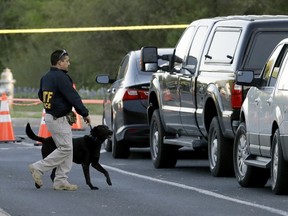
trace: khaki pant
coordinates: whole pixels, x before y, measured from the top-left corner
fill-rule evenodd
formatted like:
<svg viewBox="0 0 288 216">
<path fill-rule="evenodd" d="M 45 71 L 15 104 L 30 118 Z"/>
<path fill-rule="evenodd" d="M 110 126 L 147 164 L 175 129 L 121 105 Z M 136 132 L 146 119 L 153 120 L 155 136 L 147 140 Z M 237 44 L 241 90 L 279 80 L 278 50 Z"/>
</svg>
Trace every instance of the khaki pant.
<svg viewBox="0 0 288 216">
<path fill-rule="evenodd" d="M 46 113 L 45 118 L 45 122 L 48 128 L 57 147 L 53 152 L 44 159 L 38 161 L 33 164 L 34 167 L 43 173 L 52 169 L 56 167 L 56 175 L 54 181 L 54 186 L 65 184 L 67 184 L 68 174 L 72 167 L 73 154 L 72 133 L 71 127 L 67 121 L 66 116 L 54 120 L 52 115 Z"/>
</svg>

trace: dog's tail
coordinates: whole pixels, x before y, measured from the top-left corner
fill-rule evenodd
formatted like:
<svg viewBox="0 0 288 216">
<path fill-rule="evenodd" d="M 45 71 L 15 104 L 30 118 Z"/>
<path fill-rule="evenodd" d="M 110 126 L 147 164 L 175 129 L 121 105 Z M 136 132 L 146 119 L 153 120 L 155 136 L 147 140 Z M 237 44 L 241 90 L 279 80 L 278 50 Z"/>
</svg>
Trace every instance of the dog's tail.
<svg viewBox="0 0 288 216">
<path fill-rule="evenodd" d="M 45 138 L 37 136 L 32 130 L 30 124 L 31 123 L 27 123 L 26 128 L 26 133 L 29 138 L 36 141 L 43 142 L 43 141 Z"/>
</svg>

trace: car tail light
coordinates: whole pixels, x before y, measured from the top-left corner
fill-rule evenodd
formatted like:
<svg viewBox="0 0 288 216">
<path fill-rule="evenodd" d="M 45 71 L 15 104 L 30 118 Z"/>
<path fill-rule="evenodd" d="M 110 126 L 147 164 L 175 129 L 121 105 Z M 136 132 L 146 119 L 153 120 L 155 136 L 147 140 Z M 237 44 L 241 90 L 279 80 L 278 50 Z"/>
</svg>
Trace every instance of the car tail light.
<svg viewBox="0 0 288 216">
<path fill-rule="evenodd" d="M 148 99 L 148 90 L 138 89 L 139 90 L 135 89 L 127 89 L 125 92 L 123 97 L 123 101 L 128 100 L 137 100 L 142 99 L 140 100 L 147 99 Z"/>
<path fill-rule="evenodd" d="M 242 96 L 242 86 L 235 84 L 233 84 L 233 88 L 231 92 L 231 107 L 234 109 L 240 109 L 243 101 Z"/>
</svg>

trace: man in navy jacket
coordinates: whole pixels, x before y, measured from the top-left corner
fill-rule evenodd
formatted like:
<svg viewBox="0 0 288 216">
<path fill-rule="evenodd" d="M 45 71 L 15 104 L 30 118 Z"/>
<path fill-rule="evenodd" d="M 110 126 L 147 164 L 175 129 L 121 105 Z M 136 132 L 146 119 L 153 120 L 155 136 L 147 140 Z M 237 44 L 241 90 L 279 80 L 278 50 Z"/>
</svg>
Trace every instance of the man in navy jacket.
<svg viewBox="0 0 288 216">
<path fill-rule="evenodd" d="M 86 123 L 90 124 L 89 112 L 82 102 L 81 98 L 73 86 L 72 78 L 67 74 L 70 63 L 68 53 L 64 50 L 56 50 L 51 55 L 51 69 L 41 78 L 40 87 L 38 94 L 39 98 L 42 102 L 46 113 L 45 118 L 45 122 L 57 147 L 52 153 L 45 158 L 29 165 L 29 168 L 31 172 L 37 188 L 39 188 L 43 185 L 42 178 L 43 173 L 56 167 L 56 175 L 54 180 L 53 187 L 56 190 L 68 190 L 70 191 L 77 190 L 77 185 L 70 184 L 68 181 L 68 174 L 72 167 L 73 154 L 72 135 L 71 125 L 67 121 L 66 115 L 72 111 L 73 106 L 79 115 L 81 115 Z"/>
</svg>

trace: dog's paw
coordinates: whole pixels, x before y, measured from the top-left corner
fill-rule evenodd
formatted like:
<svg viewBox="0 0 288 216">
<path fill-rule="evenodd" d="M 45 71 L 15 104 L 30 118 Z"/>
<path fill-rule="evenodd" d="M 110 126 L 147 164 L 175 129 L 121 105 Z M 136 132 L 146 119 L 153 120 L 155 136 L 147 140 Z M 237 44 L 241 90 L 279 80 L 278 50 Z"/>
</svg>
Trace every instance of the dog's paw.
<svg viewBox="0 0 288 216">
<path fill-rule="evenodd" d="M 109 186 L 112 186 L 112 183 L 110 178 L 107 178 L 106 181 Z"/>
<path fill-rule="evenodd" d="M 89 188 L 91 188 L 91 190 L 98 190 L 100 188 L 93 186 Z"/>
</svg>

